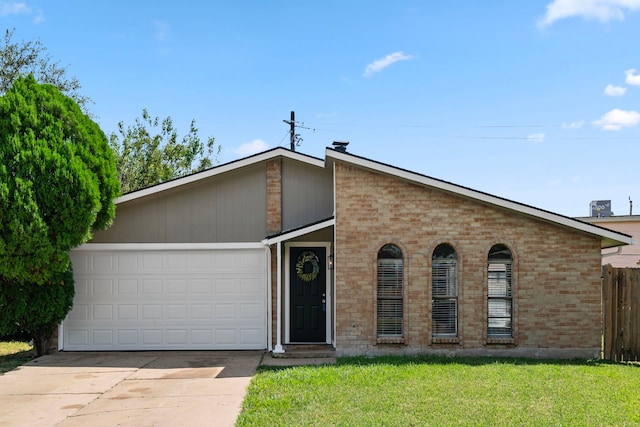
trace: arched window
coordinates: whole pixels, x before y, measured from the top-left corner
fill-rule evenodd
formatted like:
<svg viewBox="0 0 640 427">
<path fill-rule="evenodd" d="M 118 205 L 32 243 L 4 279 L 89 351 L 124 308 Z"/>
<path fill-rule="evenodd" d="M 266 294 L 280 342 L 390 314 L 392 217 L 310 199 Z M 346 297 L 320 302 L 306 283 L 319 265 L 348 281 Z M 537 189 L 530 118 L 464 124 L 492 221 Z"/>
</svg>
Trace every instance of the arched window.
<svg viewBox="0 0 640 427">
<path fill-rule="evenodd" d="M 391 244 L 386 244 L 379 250 L 377 260 L 377 334 L 379 338 L 390 337 L 403 337 L 403 257 L 402 252 L 398 246 Z"/>
<path fill-rule="evenodd" d="M 456 337 L 458 332 L 457 328 L 458 324 L 458 258 L 455 250 L 450 244 L 440 244 L 435 248 L 432 258 L 432 332 L 434 336 Z"/>
<path fill-rule="evenodd" d="M 495 338 L 512 338 L 513 330 L 513 259 L 512 254 L 508 247 L 502 244 L 498 244 L 493 246 L 489 252 L 488 259 L 488 263 L 487 308 L 487 336 Z"/>
</svg>

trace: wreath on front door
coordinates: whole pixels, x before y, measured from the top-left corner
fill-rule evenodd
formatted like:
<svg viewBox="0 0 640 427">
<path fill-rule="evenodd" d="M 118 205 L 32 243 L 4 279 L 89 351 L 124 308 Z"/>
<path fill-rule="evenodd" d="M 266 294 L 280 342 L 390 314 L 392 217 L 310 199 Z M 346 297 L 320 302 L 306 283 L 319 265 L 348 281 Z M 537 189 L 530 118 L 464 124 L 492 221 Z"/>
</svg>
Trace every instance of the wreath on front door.
<svg viewBox="0 0 640 427">
<path fill-rule="evenodd" d="M 297 275 L 302 281 L 306 282 L 310 282 L 314 280 L 318 275 L 320 270 L 319 266 L 319 262 L 318 258 L 314 252 L 308 251 L 304 251 L 298 256 L 296 264 L 296 271 Z"/>
</svg>

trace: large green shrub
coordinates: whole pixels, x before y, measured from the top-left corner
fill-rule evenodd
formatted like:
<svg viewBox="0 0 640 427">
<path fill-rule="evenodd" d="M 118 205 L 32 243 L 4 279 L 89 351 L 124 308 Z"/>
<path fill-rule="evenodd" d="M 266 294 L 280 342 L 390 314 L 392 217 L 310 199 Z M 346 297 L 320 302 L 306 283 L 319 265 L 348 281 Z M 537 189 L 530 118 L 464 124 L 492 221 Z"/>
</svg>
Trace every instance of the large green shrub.
<svg viewBox="0 0 640 427">
<path fill-rule="evenodd" d="M 51 335 L 55 332 L 57 325 L 61 322 L 72 307 L 74 294 L 74 283 L 72 269 L 61 273 L 57 273 L 44 284 L 36 284 L 29 282 L 16 282 L 6 281 L 0 284 L 0 335 L 7 335 L 22 332 L 26 332 L 32 337 L 34 345 L 34 351 L 37 356 L 48 353 Z"/>
<path fill-rule="evenodd" d="M 89 240 L 92 230 L 105 229 L 110 225 L 115 214 L 114 198 L 119 192 L 114 156 L 106 137 L 97 124 L 81 111 L 77 104 L 53 86 L 37 84 L 33 76 L 18 79 L 0 102 L 0 278 L 44 284 L 54 273 L 66 271 L 70 264 L 68 254 L 71 249 Z"/>
<path fill-rule="evenodd" d="M 114 198 L 120 193 L 114 156 L 106 137 L 97 124 L 84 114 L 72 99 L 63 95 L 55 86 L 38 84 L 32 76 L 16 79 L 10 90 L 0 98 L 0 334 L 21 330 L 29 332 L 33 337 L 37 356 L 48 351 L 48 342 L 55 327 L 71 308 L 73 299 L 73 282 L 69 251 L 89 240 L 93 231 L 108 228 L 115 214 Z"/>
</svg>

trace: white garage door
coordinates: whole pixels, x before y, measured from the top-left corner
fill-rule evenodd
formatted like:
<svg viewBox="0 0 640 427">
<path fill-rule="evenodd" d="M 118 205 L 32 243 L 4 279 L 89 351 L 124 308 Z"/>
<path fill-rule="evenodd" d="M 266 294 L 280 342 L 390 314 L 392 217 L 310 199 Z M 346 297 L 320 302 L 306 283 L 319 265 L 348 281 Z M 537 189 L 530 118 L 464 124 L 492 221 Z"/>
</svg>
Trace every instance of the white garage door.
<svg viewBox="0 0 640 427">
<path fill-rule="evenodd" d="M 249 248 L 187 249 L 163 247 L 138 245 L 133 249 L 118 245 L 90 245 L 71 251 L 76 287 L 73 309 L 62 324 L 62 341 L 64 350 L 193 350 L 266 349 L 267 315 L 266 311 L 267 287 L 266 254 L 264 247 Z"/>
</svg>

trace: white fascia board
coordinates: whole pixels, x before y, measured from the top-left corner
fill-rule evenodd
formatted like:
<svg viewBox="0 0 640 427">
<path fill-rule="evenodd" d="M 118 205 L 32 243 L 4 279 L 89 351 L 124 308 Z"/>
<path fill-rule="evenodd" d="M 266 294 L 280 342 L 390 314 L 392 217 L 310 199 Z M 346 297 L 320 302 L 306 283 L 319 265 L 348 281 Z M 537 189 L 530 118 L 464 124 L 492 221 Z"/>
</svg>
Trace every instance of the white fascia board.
<svg viewBox="0 0 640 427">
<path fill-rule="evenodd" d="M 73 249 L 73 251 L 138 251 L 183 250 L 226 250 L 249 249 L 264 249 L 264 245 L 260 242 L 237 242 L 235 243 L 87 243 Z"/>
<path fill-rule="evenodd" d="M 608 223 L 629 222 L 640 222 L 640 215 L 619 215 L 621 216 L 615 215 L 617 216 L 603 217 L 580 217 L 574 218 L 584 222 L 600 225 Z"/>
<path fill-rule="evenodd" d="M 302 228 L 288 232 L 263 240 L 262 244 L 266 246 L 270 246 L 279 242 L 282 242 L 314 232 L 335 225 L 335 219 L 331 219 L 326 221 L 325 221 L 311 225 L 307 227 Z"/>
<path fill-rule="evenodd" d="M 119 204 L 141 198 L 158 193 L 227 172 L 235 170 L 272 159 L 280 156 L 303 162 L 317 167 L 324 168 L 324 160 L 302 154 L 279 147 L 277 148 L 235 161 L 230 162 L 207 170 L 176 179 L 160 184 L 123 195 L 115 199 L 115 204 Z"/>
<path fill-rule="evenodd" d="M 447 192 L 524 214 L 529 216 L 598 236 L 602 238 L 602 248 L 632 244 L 632 237 L 547 211 L 467 188 L 402 169 L 349 154 L 343 153 L 327 148 L 326 153 L 326 161 L 332 163 L 333 159 L 352 164 L 376 172 L 397 177 L 404 180 L 438 189 Z"/>
</svg>

